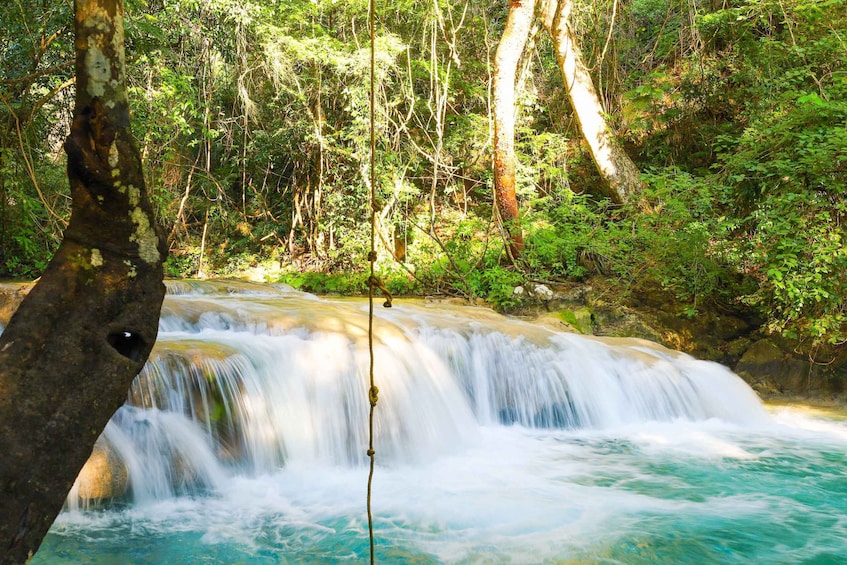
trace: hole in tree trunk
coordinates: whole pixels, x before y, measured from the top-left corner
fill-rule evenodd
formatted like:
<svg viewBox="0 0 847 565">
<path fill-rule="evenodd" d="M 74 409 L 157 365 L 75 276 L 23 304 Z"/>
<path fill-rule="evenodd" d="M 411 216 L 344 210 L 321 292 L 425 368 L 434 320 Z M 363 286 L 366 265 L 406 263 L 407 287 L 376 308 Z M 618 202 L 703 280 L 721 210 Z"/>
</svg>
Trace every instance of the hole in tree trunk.
<svg viewBox="0 0 847 565">
<path fill-rule="evenodd" d="M 120 354 L 135 362 L 142 361 L 142 353 L 145 343 L 140 335 L 127 331 L 111 332 L 107 338 L 110 345 Z"/>
</svg>

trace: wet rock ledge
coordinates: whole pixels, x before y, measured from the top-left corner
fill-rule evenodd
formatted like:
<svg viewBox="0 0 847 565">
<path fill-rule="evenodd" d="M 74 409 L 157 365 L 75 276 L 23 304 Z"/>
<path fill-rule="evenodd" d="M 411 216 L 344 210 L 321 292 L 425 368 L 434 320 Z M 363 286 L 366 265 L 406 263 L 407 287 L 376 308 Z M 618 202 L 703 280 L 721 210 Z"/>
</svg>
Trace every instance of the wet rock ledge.
<svg viewBox="0 0 847 565">
<path fill-rule="evenodd" d="M 733 370 L 764 398 L 778 400 L 847 403 L 847 346 L 811 348 L 806 344 L 767 333 L 752 312 L 713 305 L 703 305 L 692 311 L 690 304 L 682 304 L 671 294 L 660 289 L 638 288 L 621 297 L 620 290 L 598 277 L 578 284 L 528 284 L 515 289 L 515 306 L 505 309 L 505 313 L 563 330 L 592 335 L 644 338 L 703 359 L 719 362 Z"/>
</svg>

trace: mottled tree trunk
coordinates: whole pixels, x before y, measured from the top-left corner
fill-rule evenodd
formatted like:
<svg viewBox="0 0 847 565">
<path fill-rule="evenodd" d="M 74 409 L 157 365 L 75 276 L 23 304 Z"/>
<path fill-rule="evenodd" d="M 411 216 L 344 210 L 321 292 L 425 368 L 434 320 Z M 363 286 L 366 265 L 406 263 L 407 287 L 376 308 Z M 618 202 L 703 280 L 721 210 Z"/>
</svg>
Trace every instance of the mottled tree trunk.
<svg viewBox="0 0 847 565">
<path fill-rule="evenodd" d="M 28 294 L 0 338 L 0 563 L 21 563 L 33 555 L 60 510 L 73 481 L 90 454 L 95 441 L 116 409 L 124 402 L 127 389 L 144 364 L 157 337 L 158 319 L 164 294 L 162 264 L 167 252 L 146 195 L 139 154 L 130 132 L 125 77 L 122 0 L 75 0 L 77 97 L 73 127 L 65 145 L 73 204 L 71 220 L 61 245 L 35 288 Z"/>
<path fill-rule="evenodd" d="M 495 202 L 508 238 L 508 244 L 513 258 L 517 257 L 523 249 L 524 245 L 515 188 L 515 177 L 516 161 L 514 149 L 516 88 L 515 87 L 518 64 L 527 42 L 531 30 L 536 0 L 511 0 L 509 13 L 504 30 L 495 55 L 492 85 L 494 136 L 494 146 L 493 157 Z"/>
<path fill-rule="evenodd" d="M 638 169 L 609 129 L 601 102 L 583 59 L 570 22 L 573 0 L 544 0 L 541 11 L 544 25 L 550 34 L 556 51 L 558 61 L 570 102 L 584 139 L 598 171 L 608 187 L 610 197 L 617 203 L 629 201 L 641 191 L 641 182 Z"/>
</svg>

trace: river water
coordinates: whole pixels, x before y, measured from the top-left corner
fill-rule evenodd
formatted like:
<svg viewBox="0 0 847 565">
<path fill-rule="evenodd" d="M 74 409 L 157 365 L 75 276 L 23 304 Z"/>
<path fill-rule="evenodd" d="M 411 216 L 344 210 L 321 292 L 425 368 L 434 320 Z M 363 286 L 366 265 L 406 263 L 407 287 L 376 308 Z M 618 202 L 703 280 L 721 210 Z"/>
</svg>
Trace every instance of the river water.
<svg viewBox="0 0 847 565">
<path fill-rule="evenodd" d="M 376 412 L 376 465 L 373 498 L 377 561 L 387 563 L 847 563 L 847 423 L 835 417 L 781 407 L 768 410 L 740 379 L 724 368 L 636 340 L 602 340 L 558 333 L 478 309 L 398 300 L 394 308 L 377 310 L 375 356 L 380 399 Z M 170 283 L 155 353 L 101 439 L 125 467 L 130 482 L 126 493 L 95 505 L 72 494 L 32 564 L 358 563 L 367 560 L 367 304 L 360 301 L 321 299 L 282 287 L 228 283 Z"/>
</svg>

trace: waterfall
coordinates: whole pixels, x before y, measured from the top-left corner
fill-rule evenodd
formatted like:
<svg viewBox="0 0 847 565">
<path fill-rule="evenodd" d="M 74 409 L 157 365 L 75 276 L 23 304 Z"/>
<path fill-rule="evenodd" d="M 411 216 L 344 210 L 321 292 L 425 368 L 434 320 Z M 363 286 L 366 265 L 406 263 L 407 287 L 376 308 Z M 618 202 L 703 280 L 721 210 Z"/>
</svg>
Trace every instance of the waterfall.
<svg viewBox="0 0 847 565">
<path fill-rule="evenodd" d="M 99 440 L 123 461 L 130 482 L 125 496 L 137 503 L 218 489 L 227 475 L 259 476 L 283 468 L 362 465 L 366 460 L 368 400 L 367 307 L 362 301 L 321 299 L 285 287 L 226 282 L 188 282 L 171 283 L 162 311 L 159 338 L 151 358 L 129 392 L 127 403 L 114 417 Z M 483 308 L 460 308 L 417 300 L 397 300 L 393 309 L 379 309 L 375 336 L 376 382 L 381 392 L 374 425 L 380 465 L 396 466 L 447 455 L 478 442 L 485 429 L 502 426 L 571 430 L 614 429 L 645 422 L 702 421 L 712 419 L 754 426 L 770 419 L 754 392 L 735 375 L 718 364 L 701 361 L 643 340 L 594 338 L 562 333 L 504 317 Z M 71 507 L 78 505 L 79 484 L 68 499 Z"/>
</svg>

